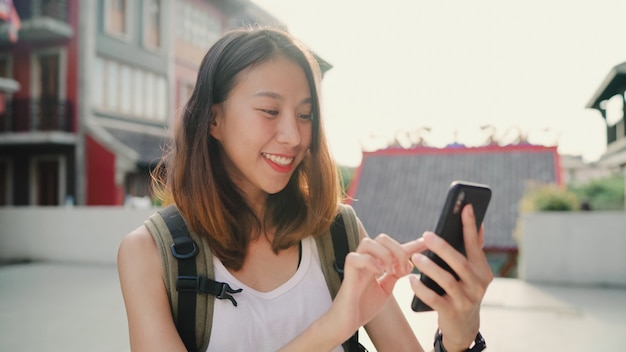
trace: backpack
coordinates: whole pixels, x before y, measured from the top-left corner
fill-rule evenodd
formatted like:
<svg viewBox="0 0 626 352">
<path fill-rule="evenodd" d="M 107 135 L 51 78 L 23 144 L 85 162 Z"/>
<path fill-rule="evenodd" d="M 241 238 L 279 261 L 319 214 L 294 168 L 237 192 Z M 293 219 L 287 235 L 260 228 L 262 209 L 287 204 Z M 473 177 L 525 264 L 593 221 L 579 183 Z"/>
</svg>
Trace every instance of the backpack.
<svg viewBox="0 0 626 352">
<path fill-rule="evenodd" d="M 229 299 L 236 307 L 236 300 L 232 297 L 241 290 L 233 290 L 228 284 L 213 280 L 214 274 L 212 253 L 205 238 L 189 230 L 182 216 L 173 203 L 153 214 L 145 223 L 156 242 L 160 255 L 163 268 L 165 286 L 169 297 L 172 314 L 180 336 L 189 351 L 206 351 L 211 334 L 214 299 Z M 323 273 L 333 300 L 342 282 L 345 257 L 350 251 L 355 251 L 359 241 L 359 233 L 355 213 L 351 206 L 341 204 L 339 213 L 333 222 L 330 231 L 315 239 L 319 254 Z M 367 351 L 358 341 L 358 330 L 343 346 L 345 351 Z"/>
</svg>

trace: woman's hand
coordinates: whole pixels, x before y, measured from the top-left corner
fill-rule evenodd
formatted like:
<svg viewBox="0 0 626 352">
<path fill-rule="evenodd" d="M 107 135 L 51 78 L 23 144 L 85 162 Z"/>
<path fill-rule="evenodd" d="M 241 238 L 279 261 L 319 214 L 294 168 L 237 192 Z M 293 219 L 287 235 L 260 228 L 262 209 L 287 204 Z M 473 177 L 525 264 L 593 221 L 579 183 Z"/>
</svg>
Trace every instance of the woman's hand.
<svg viewBox="0 0 626 352">
<path fill-rule="evenodd" d="M 412 241 L 401 245 L 388 235 L 382 234 L 373 239 L 367 237 L 362 239 L 356 251 L 348 254 L 345 261 L 343 282 L 329 313 L 337 327 L 337 332 L 343 340 L 347 339 L 360 327 L 372 320 L 383 308 L 385 304 L 392 295 L 394 286 L 398 279 L 409 274 L 413 270 L 413 266 L 409 260 L 412 254 L 426 249 L 423 239 Z"/>
<path fill-rule="evenodd" d="M 477 233 L 475 219 L 472 206 L 467 204 L 462 211 L 463 233 L 467 257 L 458 252 L 444 240 L 433 233 L 426 232 L 423 237 L 425 245 L 433 252 L 443 259 L 458 275 L 461 280 L 458 281 L 449 273 L 422 254 L 416 254 L 412 256 L 412 261 L 419 270 L 437 283 L 446 291 L 446 295 L 441 296 L 427 287 L 413 274 L 410 278 L 412 287 L 416 295 L 424 302 L 438 312 L 438 324 L 443 336 L 443 343 L 447 351 L 462 351 L 467 349 L 473 341 L 479 329 L 480 321 L 480 305 L 488 286 L 493 279 L 493 275 L 485 257 L 482 247 L 484 243 L 483 228 Z"/>
<path fill-rule="evenodd" d="M 378 236 L 374 239 L 370 239 L 360 224 L 361 240 L 356 251 L 348 254 L 344 264 L 344 278 L 340 288 L 329 310 L 300 335 L 279 351 L 312 351 L 329 350 L 340 345 L 350 338 L 357 330 L 378 315 L 385 307 L 389 312 L 384 318 L 392 317 L 397 327 L 385 323 L 384 329 L 390 329 L 392 336 L 394 331 L 406 331 L 411 332 L 407 322 L 404 326 L 398 323 L 403 317 L 397 305 L 386 305 L 392 295 L 394 285 L 398 279 L 412 272 L 413 266 L 409 260 L 412 254 L 427 249 L 422 238 L 401 245 L 389 236 L 383 234 Z M 412 336 L 407 341 L 406 346 L 417 345 L 416 337 Z M 419 346 L 411 350 L 418 350 Z"/>
</svg>

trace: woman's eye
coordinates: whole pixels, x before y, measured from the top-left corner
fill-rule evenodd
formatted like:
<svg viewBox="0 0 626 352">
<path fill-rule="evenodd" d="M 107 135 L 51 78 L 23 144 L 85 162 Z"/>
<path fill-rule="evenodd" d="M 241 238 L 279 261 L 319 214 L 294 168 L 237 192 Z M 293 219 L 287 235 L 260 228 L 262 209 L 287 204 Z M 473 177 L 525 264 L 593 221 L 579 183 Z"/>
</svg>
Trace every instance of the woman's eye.
<svg viewBox="0 0 626 352">
<path fill-rule="evenodd" d="M 307 114 L 298 114 L 298 117 L 305 120 L 312 120 L 313 118 L 313 114 L 311 113 Z"/>
<path fill-rule="evenodd" d="M 276 110 L 268 109 L 258 109 L 262 112 L 269 115 L 274 116 L 276 116 L 280 113 Z"/>
</svg>

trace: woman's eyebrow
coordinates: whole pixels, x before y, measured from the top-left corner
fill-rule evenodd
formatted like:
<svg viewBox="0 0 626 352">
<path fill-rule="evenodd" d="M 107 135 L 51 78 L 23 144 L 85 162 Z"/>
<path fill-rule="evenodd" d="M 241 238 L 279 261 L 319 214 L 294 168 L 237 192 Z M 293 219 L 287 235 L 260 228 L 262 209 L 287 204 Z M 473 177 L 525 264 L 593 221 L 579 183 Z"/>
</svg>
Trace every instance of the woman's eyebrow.
<svg viewBox="0 0 626 352">
<path fill-rule="evenodd" d="M 255 94 L 254 95 L 254 96 L 263 97 L 267 97 L 279 100 L 284 100 L 284 97 L 281 95 L 277 93 L 269 91 L 262 91 Z"/>
<path fill-rule="evenodd" d="M 283 96 L 277 93 L 269 91 L 262 91 L 255 94 L 254 95 L 254 96 L 259 97 L 267 97 L 278 100 L 284 100 Z M 298 105 L 302 105 L 309 104 L 313 101 L 311 97 L 307 97 L 300 101 Z"/>
</svg>

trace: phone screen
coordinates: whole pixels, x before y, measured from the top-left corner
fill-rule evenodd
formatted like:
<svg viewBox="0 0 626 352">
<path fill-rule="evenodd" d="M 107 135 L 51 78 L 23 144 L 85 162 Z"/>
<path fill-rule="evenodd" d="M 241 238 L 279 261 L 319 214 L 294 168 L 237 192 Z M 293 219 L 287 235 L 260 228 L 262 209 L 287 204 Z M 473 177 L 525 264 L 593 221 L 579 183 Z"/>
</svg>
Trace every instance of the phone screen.
<svg viewBox="0 0 626 352">
<path fill-rule="evenodd" d="M 466 256 L 463 235 L 463 228 L 461 214 L 463 207 L 468 204 L 472 204 L 476 220 L 477 230 L 479 229 L 484 219 L 491 196 L 491 189 L 487 185 L 462 181 L 453 181 L 450 187 L 444 205 L 434 232 L 445 240 L 458 251 Z M 448 271 L 459 281 L 458 276 L 451 267 L 438 256 L 428 250 L 423 253 L 441 267 Z M 435 291 L 440 295 L 444 295 L 445 291 L 434 281 L 422 273 L 420 280 L 428 287 Z M 421 301 L 418 297 L 414 296 L 411 306 L 414 311 L 429 311 L 433 309 Z"/>
</svg>

